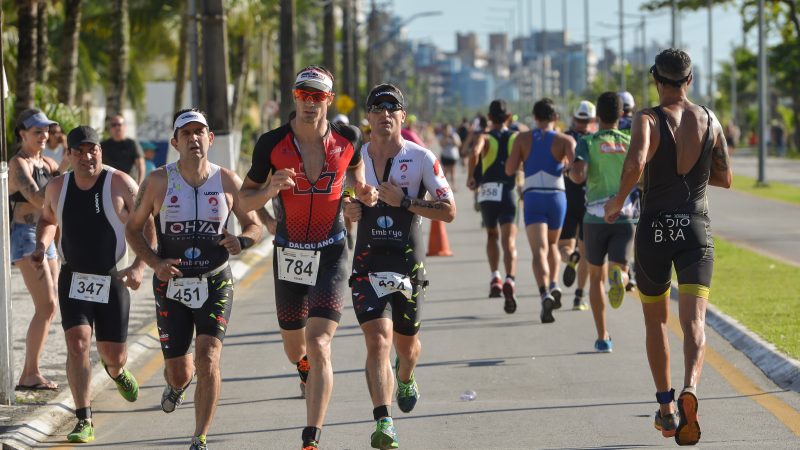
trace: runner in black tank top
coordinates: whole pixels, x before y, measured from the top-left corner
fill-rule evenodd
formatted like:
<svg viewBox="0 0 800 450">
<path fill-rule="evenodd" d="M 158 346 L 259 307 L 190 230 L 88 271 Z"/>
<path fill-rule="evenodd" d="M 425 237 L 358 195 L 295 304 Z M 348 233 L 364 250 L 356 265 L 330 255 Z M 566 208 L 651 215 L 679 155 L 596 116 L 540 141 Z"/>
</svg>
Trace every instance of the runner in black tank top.
<svg viewBox="0 0 800 450">
<path fill-rule="evenodd" d="M 674 436 L 678 445 L 693 445 L 700 440 L 700 428 L 697 418 L 698 402 L 696 388 L 701 371 L 705 345 L 704 322 L 713 265 L 713 250 L 705 189 L 709 184 L 726 188 L 730 186 L 732 175 L 722 128 L 712 112 L 689 101 L 687 97 L 688 86 L 692 83 L 691 61 L 687 53 L 678 49 L 667 49 L 660 53 L 651 69 L 659 94 L 660 106 L 640 112 L 633 118 L 631 145 L 626 159 L 619 191 L 605 206 L 605 220 L 612 224 L 618 217 L 626 196 L 645 172 L 642 211 L 636 236 L 636 272 L 645 321 L 648 358 L 657 392 L 655 397 L 660 405 L 654 423 L 666 438 Z M 684 359 L 687 363 L 684 373 L 683 390 L 678 399 L 679 416 L 675 414 L 674 397 L 670 376 L 668 339 L 666 323 L 669 315 L 668 299 L 673 265 L 677 273 L 679 288 L 679 318 L 684 335 Z"/>
<path fill-rule="evenodd" d="M 122 397 L 132 402 L 138 398 L 138 385 L 132 374 L 123 368 L 127 358 L 126 344 L 130 301 L 128 287 L 136 289 L 140 286 L 145 264 L 137 258 L 131 266 L 124 268 L 126 252 L 124 224 L 133 208 L 137 185 L 128 175 L 103 165 L 98 133 L 89 127 L 81 126 L 71 131 L 68 136 L 69 147 L 65 154 L 74 170 L 52 180 L 46 189 L 44 208 L 38 225 L 36 249 L 31 258 L 42 265 L 46 247 L 60 230 L 58 246 L 63 263 L 58 280 L 59 303 L 66 340 L 70 353 L 67 363 L 68 380 L 73 392 L 78 423 L 66 439 L 71 442 L 88 442 L 94 440 L 89 389 L 91 370 L 89 360 L 92 332 L 96 335 L 98 352 L 109 376 L 114 380 Z M 152 243 L 155 236 L 151 227 L 148 234 Z"/>
</svg>

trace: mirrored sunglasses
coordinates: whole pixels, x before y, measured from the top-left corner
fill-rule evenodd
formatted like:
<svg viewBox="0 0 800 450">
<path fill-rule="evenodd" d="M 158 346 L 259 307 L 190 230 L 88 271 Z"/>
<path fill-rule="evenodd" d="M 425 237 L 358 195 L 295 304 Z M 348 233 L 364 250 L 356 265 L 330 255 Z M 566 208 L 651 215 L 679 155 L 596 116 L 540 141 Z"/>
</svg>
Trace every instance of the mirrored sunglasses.
<svg viewBox="0 0 800 450">
<path fill-rule="evenodd" d="M 384 111 L 387 111 L 391 113 L 398 111 L 403 109 L 402 105 L 398 103 L 390 102 L 382 102 L 374 104 L 369 106 L 368 111 L 372 113 L 380 113 Z"/>
<path fill-rule="evenodd" d="M 311 101 L 315 103 L 319 103 L 324 101 L 333 96 L 333 93 L 321 92 L 322 91 L 312 92 L 298 89 L 294 89 L 294 94 L 295 98 L 303 102 Z"/>
</svg>

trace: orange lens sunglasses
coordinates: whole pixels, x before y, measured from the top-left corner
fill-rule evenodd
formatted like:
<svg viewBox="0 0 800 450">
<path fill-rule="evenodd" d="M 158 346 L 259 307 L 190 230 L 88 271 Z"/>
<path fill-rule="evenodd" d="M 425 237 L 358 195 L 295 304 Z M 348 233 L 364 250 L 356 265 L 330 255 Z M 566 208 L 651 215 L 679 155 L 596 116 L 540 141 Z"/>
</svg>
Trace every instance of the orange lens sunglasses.
<svg viewBox="0 0 800 450">
<path fill-rule="evenodd" d="M 294 89 L 294 97 L 303 102 L 311 101 L 315 103 L 320 103 L 328 99 L 333 97 L 333 93 L 321 92 L 312 92 L 299 89 Z"/>
</svg>

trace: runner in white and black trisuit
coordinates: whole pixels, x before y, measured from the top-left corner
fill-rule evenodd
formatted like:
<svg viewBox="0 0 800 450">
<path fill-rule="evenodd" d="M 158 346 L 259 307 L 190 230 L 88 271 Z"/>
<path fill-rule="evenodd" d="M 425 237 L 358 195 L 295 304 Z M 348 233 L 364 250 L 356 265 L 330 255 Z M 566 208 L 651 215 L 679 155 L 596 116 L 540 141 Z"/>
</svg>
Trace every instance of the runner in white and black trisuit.
<svg viewBox="0 0 800 450">
<path fill-rule="evenodd" d="M 138 383 L 131 373 L 123 368 L 127 359 L 127 337 L 130 303 L 128 288 L 137 289 L 141 284 L 145 263 L 137 257 L 130 266 L 125 267 L 127 247 L 124 232 L 125 223 L 132 212 L 138 186 L 130 176 L 103 164 L 99 135 L 92 127 L 80 126 L 69 132 L 66 155 L 73 170 L 52 180 L 47 186 L 43 211 L 38 223 L 35 249 L 31 257 L 35 264 L 44 265 L 45 250 L 58 235 L 57 245 L 63 262 L 58 279 L 59 303 L 67 347 L 67 377 L 75 405 L 75 412 L 78 422 L 67 438 L 68 442 L 85 443 L 95 439 L 90 402 L 91 363 L 90 358 L 92 331 L 96 334 L 98 352 L 107 373 L 116 382 L 119 393 L 131 403 L 138 398 Z M 152 224 L 145 229 L 148 242 L 155 245 L 155 233 Z"/>
<path fill-rule="evenodd" d="M 657 391 L 656 398 L 660 406 L 655 418 L 655 425 L 665 437 L 674 436 L 678 445 L 693 445 L 699 441 L 697 386 L 702 369 L 706 341 L 704 329 L 706 307 L 709 297 L 714 258 L 706 191 L 708 185 L 730 188 L 732 175 L 726 143 L 720 123 L 711 111 L 689 101 L 686 94 L 692 81 L 691 60 L 687 53 L 679 49 L 668 49 L 659 53 L 651 70 L 661 103 L 657 107 L 640 111 L 634 116 L 631 144 L 625 160 L 620 187 L 617 195 L 605 204 L 605 220 L 612 224 L 620 214 L 627 196 L 644 172 L 642 211 L 635 237 L 636 273 L 645 321 L 647 355 Z M 670 375 L 670 359 L 667 325 L 669 313 L 669 296 L 674 266 L 679 288 L 679 319 L 684 336 L 683 349 L 685 366 L 682 392 L 678 400 L 679 424 L 675 413 L 674 396 Z"/>
<path fill-rule="evenodd" d="M 144 180 L 136 201 L 136 208 L 127 226 L 127 237 L 133 249 L 155 272 L 153 283 L 160 342 L 165 360 L 165 376 L 167 384 L 162 394 L 161 405 L 163 412 L 170 413 L 181 403 L 196 370 L 197 384 L 195 394 L 195 429 L 190 449 L 207 450 L 206 437 L 219 399 L 221 382 L 219 364 L 224 339 L 233 304 L 233 281 L 228 259 L 254 244 L 261 236 L 262 227 L 254 212 L 245 213 L 237 196 L 242 181 L 235 172 L 208 162 L 208 152 L 215 138 L 203 113 L 196 109 L 178 111 L 174 118 L 172 145 L 179 153 L 179 160 L 154 171 Z M 159 248 L 155 252 L 142 236 L 142 228 L 155 217 Z M 242 227 L 240 236 L 231 235 L 226 228 L 231 213 L 235 214 Z M 195 361 L 189 351 L 196 328 Z"/>
<path fill-rule="evenodd" d="M 367 186 L 377 186 L 379 203 L 370 207 L 352 199 L 346 199 L 345 214 L 359 224 L 350 280 L 354 310 L 365 336 L 367 348 L 366 374 L 376 428 L 371 437 L 371 447 L 382 449 L 399 448 L 391 413 L 391 398 L 394 385 L 390 355 L 393 342 L 397 356 L 395 363 L 398 408 L 407 413 L 413 409 L 419 398 L 419 391 L 414 372 L 421 350 L 419 336 L 421 308 L 427 283 L 424 264 L 424 241 L 421 229 L 421 218 L 452 222 L 456 213 L 455 200 L 439 162 L 431 151 L 403 138 L 400 131 L 406 116 L 403 93 L 390 83 L 373 87 L 367 99 L 368 120 L 372 129 L 371 141 L 361 148 Z M 433 200 L 424 199 L 429 193 Z"/>
</svg>

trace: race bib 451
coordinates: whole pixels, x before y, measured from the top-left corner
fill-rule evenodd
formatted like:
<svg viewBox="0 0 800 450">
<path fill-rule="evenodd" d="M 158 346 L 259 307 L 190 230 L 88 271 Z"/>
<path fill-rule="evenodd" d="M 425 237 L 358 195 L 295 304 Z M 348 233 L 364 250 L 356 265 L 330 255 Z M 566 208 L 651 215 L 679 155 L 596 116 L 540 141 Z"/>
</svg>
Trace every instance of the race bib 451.
<svg viewBox="0 0 800 450">
<path fill-rule="evenodd" d="M 176 279 L 171 279 L 168 284 L 166 297 L 179 302 L 192 309 L 197 309 L 203 306 L 209 295 L 208 282 L 208 278 L 178 278 Z"/>
</svg>

